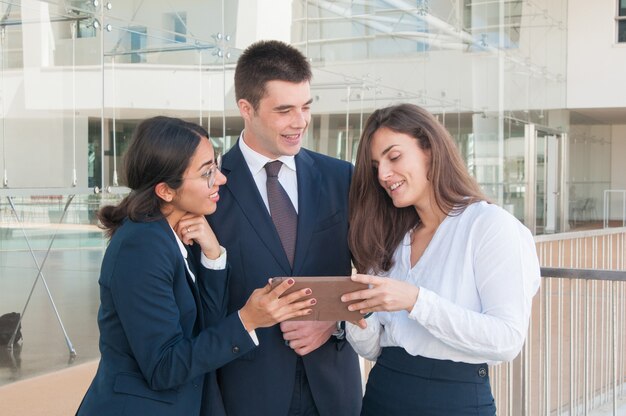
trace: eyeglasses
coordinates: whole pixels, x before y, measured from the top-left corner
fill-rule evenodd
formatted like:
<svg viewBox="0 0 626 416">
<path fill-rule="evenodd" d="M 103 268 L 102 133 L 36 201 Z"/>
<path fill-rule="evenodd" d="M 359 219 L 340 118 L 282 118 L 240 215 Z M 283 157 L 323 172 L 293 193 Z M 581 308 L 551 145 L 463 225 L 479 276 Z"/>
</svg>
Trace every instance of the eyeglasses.
<svg viewBox="0 0 626 416">
<path fill-rule="evenodd" d="M 215 161 L 211 166 L 207 172 L 201 175 L 201 176 L 206 178 L 207 182 L 208 188 L 212 188 L 214 185 L 216 180 L 217 172 L 221 170 L 222 159 L 221 158 L 221 154 L 217 154 Z"/>
<path fill-rule="evenodd" d="M 208 188 L 212 188 L 216 182 L 217 172 L 221 170 L 222 159 L 220 154 L 218 154 L 215 161 L 206 172 L 201 175 L 200 178 L 204 178 L 207 182 Z M 192 178 L 183 178 L 186 179 L 194 179 Z"/>
</svg>

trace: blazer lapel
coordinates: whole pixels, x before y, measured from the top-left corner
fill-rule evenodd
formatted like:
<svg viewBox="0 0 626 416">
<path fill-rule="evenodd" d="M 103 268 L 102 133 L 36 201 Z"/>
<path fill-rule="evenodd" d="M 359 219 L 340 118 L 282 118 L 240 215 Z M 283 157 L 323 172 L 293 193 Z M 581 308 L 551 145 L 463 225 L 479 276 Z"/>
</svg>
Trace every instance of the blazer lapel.
<svg viewBox="0 0 626 416">
<path fill-rule="evenodd" d="M 307 253 L 317 218 L 317 208 L 319 203 L 321 180 L 321 173 L 314 165 L 313 161 L 303 148 L 295 157 L 297 174 L 298 190 L 298 225 L 296 247 L 293 272 L 297 276 L 302 265 Z"/>
<path fill-rule="evenodd" d="M 197 313 L 197 319 L 194 325 L 195 330 L 198 331 L 204 327 L 204 321 L 203 310 L 198 287 L 191 277 L 189 270 L 191 270 L 198 279 L 198 274 L 195 269 L 194 255 L 188 246 L 185 246 L 187 253 L 187 262 L 189 269 L 183 264 L 186 279 L 192 293 L 195 302 Z M 171 237 L 173 243 L 177 252 L 180 252 L 178 245 L 170 227 L 165 219 L 159 220 L 159 222 Z"/>
<path fill-rule="evenodd" d="M 193 253 L 189 246 L 185 246 L 187 253 L 187 263 L 189 267 L 189 271 L 185 266 L 185 275 L 190 288 L 193 295 L 196 306 L 198 319 L 195 326 L 197 330 L 201 330 L 204 326 L 204 320 L 203 309 L 199 291 L 197 284 L 192 278 L 189 272 L 190 269 L 193 274 L 197 280 L 199 277 L 195 267 L 196 261 Z"/>
<path fill-rule="evenodd" d="M 252 176 L 237 142 L 232 148 L 224 157 L 222 169 L 228 179 L 225 186 L 229 190 L 259 238 L 268 249 L 284 271 L 286 275 L 291 275 L 291 268 L 287 257 L 282 247 L 279 235 L 276 230 L 269 213 L 261 197 Z"/>
</svg>

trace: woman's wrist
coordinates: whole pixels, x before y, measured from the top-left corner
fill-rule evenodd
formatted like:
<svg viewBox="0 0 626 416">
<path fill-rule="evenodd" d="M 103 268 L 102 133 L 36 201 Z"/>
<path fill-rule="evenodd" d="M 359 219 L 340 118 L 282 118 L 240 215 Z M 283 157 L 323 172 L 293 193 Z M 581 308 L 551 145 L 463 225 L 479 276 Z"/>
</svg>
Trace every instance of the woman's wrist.
<svg viewBox="0 0 626 416">
<path fill-rule="evenodd" d="M 413 286 L 412 285 L 413 288 L 414 289 L 410 291 L 410 300 L 413 302 L 409 302 L 409 305 L 407 305 L 406 312 L 411 313 L 417 302 L 419 295 L 419 287 Z"/>
<path fill-rule="evenodd" d="M 203 247 L 202 250 L 203 253 L 207 258 L 211 260 L 215 260 L 221 256 L 222 252 L 220 247 L 219 244 L 217 246 L 213 246 L 206 248 Z"/>
</svg>

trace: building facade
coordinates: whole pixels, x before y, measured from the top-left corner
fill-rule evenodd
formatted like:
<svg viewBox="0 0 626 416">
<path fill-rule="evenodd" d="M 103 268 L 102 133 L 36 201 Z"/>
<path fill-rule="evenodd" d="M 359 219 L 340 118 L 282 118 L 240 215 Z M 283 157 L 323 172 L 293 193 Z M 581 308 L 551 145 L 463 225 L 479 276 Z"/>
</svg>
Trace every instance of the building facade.
<svg viewBox="0 0 626 416">
<path fill-rule="evenodd" d="M 95 213 L 101 205 L 117 202 L 125 193 L 121 160 L 135 126 L 146 117 L 171 114 L 206 126 L 215 146 L 225 151 L 236 142 L 242 127 L 233 92 L 233 70 L 240 52 L 257 39 L 279 39 L 297 46 L 310 59 L 313 67 L 313 117 L 304 146 L 352 162 L 366 117 L 376 108 L 402 102 L 416 103 L 434 113 L 452 134 L 471 172 L 491 198 L 526 224 L 536 234 L 556 234 L 585 227 L 623 224 L 626 211 L 626 93 L 626 0 L 477 0 L 51 0 L 0 0 L 0 315 L 14 310 L 23 314 L 24 349 L 0 349 L 0 384 L 67 366 L 66 351 L 70 351 L 70 363 L 98 359 L 98 275 L 106 240 L 96 224 Z M 555 251 L 582 252 L 583 242 Z M 613 256 L 613 245 L 595 242 L 591 247 L 606 246 Z M 538 236 L 546 240 L 575 234 Z M 539 249 L 546 256 L 553 250 Z"/>
<path fill-rule="evenodd" d="M 0 42 L 1 160 L 3 208 L 8 215 L 7 196 L 17 197 L 24 207 L 50 202 L 49 213 L 23 214 L 24 222 L 55 222 L 69 195 L 76 195 L 63 221 L 81 223 L 93 222 L 93 212 L 103 201 L 114 200 L 124 191 L 120 161 L 134 127 L 143 118 L 164 113 L 197 122 L 209 130 L 215 145 L 225 150 L 234 144 L 242 126 L 234 100 L 233 69 L 240 52 L 257 39 L 277 38 L 296 45 L 313 64 L 313 119 L 305 146 L 352 162 L 364 121 L 375 108 L 406 101 L 423 106 L 438 116 L 454 137 L 470 170 L 490 197 L 518 217 L 536 234 L 564 232 L 587 223 L 622 219 L 626 169 L 622 162 L 626 149 L 626 0 L 603 0 L 592 5 L 581 0 L 372 0 L 360 2 L 317 0 L 179 0 L 175 2 L 135 0 L 25 0 L 0 3 Z"/>
<path fill-rule="evenodd" d="M 353 162 L 364 122 L 374 109 L 402 102 L 412 102 L 433 112 L 452 134 L 470 170 L 491 199 L 515 215 L 536 235 L 538 252 L 544 267 L 624 268 L 624 229 L 563 233 L 572 230 L 626 224 L 626 1 L 618 0 L 255 0 L 0 0 L 0 315 L 12 311 L 22 312 L 23 349 L 0 348 L 0 384 L 98 358 L 99 268 L 107 242 L 94 216 L 101 205 L 117 202 L 125 193 L 121 160 L 135 126 L 145 117 L 171 115 L 199 123 L 209 130 L 213 144 L 224 152 L 235 143 L 243 126 L 233 92 L 233 70 L 241 51 L 258 39 L 279 39 L 297 46 L 310 60 L 315 74 L 312 82 L 313 116 L 305 147 Z M 501 414 L 549 414 L 553 409 L 585 410 L 610 384 L 623 390 L 625 291 L 617 282 L 588 281 L 575 275 L 544 280 L 535 305 L 528 341 L 520 360 L 495 368 L 492 386 Z M 608 379 L 610 360 L 619 378 Z"/>
</svg>

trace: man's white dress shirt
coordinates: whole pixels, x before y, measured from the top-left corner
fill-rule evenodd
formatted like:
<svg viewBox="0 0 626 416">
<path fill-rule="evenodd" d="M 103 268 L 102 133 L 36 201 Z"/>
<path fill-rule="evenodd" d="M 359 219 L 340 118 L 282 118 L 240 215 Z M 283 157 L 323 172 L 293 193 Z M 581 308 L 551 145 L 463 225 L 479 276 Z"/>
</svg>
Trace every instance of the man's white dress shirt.
<svg viewBox="0 0 626 416">
<path fill-rule="evenodd" d="M 297 213 L 298 211 L 298 202 L 297 179 L 295 159 L 294 156 L 282 156 L 277 159 L 271 159 L 258 153 L 249 147 L 245 142 L 245 131 L 242 131 L 239 141 L 239 146 L 244 158 L 267 209 L 269 211 L 266 182 L 267 176 L 265 168 L 266 164 L 275 160 L 279 160 L 284 164 L 279 172 L 278 179 L 280 183 L 288 195 Z"/>
</svg>

